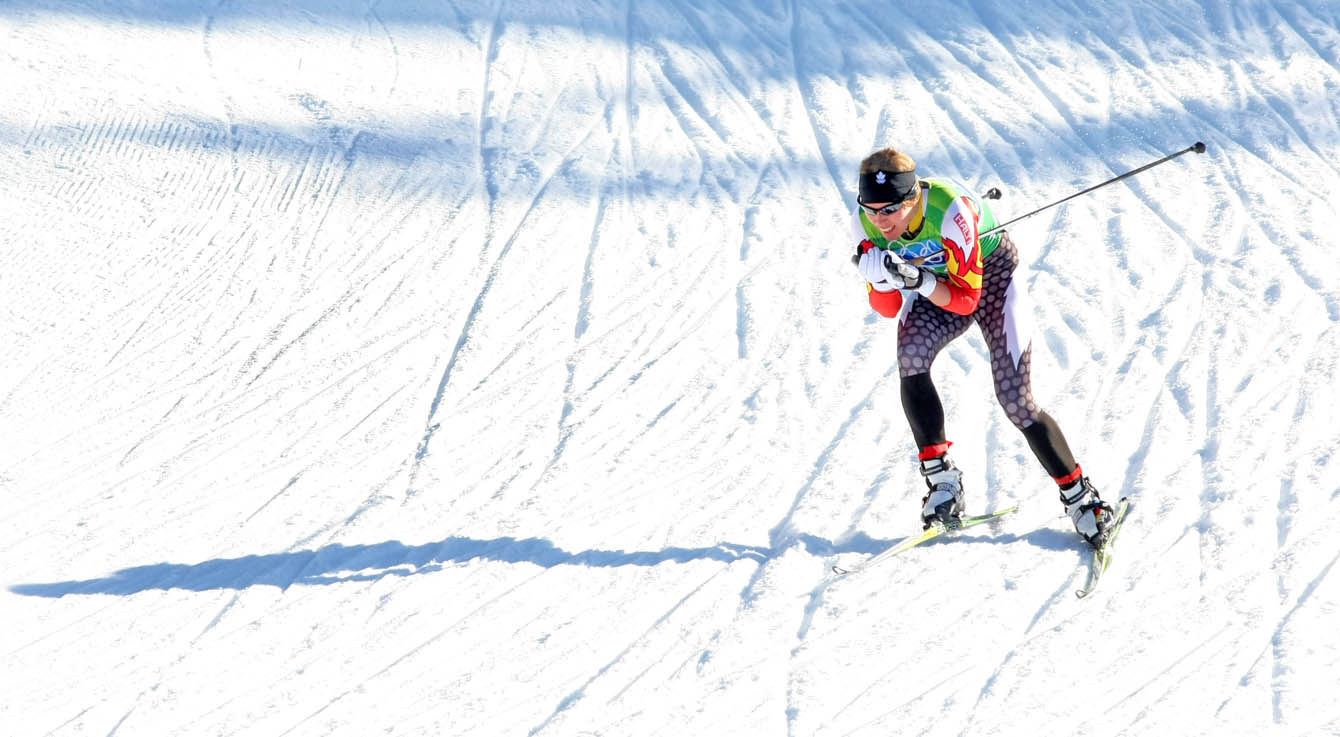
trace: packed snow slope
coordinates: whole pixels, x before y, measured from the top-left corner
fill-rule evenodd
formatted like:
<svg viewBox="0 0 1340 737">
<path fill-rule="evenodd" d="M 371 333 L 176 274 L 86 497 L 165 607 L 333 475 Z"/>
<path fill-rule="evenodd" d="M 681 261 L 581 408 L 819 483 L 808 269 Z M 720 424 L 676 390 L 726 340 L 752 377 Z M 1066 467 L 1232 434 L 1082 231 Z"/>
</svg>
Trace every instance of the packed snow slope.
<svg viewBox="0 0 1340 737">
<path fill-rule="evenodd" d="M 17 737 L 84 735 L 1338 735 L 1340 447 L 1340 310 L 1335 209 L 1340 183 L 1340 6 L 1331 0 L 1087 3 L 665 0 L 506 2 L 11 2 L 0 3 L 0 494 L 0 734 Z M 973 512 L 1019 502 L 1019 514 L 836 583 L 828 572 L 917 532 L 922 483 L 897 392 L 895 324 L 870 312 L 847 238 L 859 159 L 885 144 L 913 153 L 923 171 L 1005 191 L 997 212 L 1011 218 L 1200 141 L 1209 152 L 1187 155 L 1011 226 L 1034 304 L 1034 387 L 1101 491 L 1135 500 L 1116 564 L 1093 599 L 1076 600 L 1087 560 L 1049 481 L 993 397 L 984 344 L 975 328 L 941 355 L 935 369 Z"/>
</svg>

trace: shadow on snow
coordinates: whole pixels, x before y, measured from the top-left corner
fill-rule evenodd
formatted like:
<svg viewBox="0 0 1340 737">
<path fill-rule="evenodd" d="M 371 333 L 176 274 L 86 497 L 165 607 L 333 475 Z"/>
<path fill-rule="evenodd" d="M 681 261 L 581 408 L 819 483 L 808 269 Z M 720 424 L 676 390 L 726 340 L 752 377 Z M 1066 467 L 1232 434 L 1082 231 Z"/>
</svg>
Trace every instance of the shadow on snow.
<svg viewBox="0 0 1340 737">
<path fill-rule="evenodd" d="M 840 544 L 810 535 L 801 535 L 774 548 L 726 543 L 700 548 L 667 548 L 657 551 L 589 550 L 569 553 L 545 539 L 505 537 L 489 540 L 455 537 L 420 545 L 406 545 L 396 540 L 366 545 L 332 544 L 319 549 L 216 559 L 193 564 L 164 563 L 126 568 L 105 577 L 86 580 L 13 585 L 9 591 L 20 595 L 56 598 L 68 595 L 129 595 L 152 590 L 182 589 L 190 591 L 239 590 L 263 584 L 285 589 L 295 584 L 314 585 L 377 580 L 387 576 L 410 576 L 440 571 L 449 564 L 479 560 L 534 565 L 545 568 L 567 565 L 604 568 L 712 561 L 727 563 L 749 560 L 765 563 L 798 546 L 814 556 L 825 557 L 846 554 L 876 555 L 898 541 L 874 539 L 862 533 Z M 1047 528 L 1022 535 L 956 536 L 954 544 L 971 543 L 1003 544 L 1024 541 L 1047 550 L 1077 549 L 1071 537 Z"/>
</svg>

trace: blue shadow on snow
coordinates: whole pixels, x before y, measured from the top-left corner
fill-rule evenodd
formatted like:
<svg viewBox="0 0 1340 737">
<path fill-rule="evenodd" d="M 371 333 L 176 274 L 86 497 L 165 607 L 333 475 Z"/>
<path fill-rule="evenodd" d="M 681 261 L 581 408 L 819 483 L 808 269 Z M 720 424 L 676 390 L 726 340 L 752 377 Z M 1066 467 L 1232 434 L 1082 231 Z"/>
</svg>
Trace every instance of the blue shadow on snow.
<svg viewBox="0 0 1340 737">
<path fill-rule="evenodd" d="M 545 539 L 504 537 L 491 540 L 454 537 L 417 546 L 394 541 L 365 545 L 332 544 L 319 549 L 215 559 L 193 564 L 163 563 L 126 568 L 102 578 L 45 583 L 15 584 L 8 589 L 20 595 L 56 598 L 68 595 L 129 595 L 146 591 L 179 589 L 191 591 L 239 590 L 264 584 L 284 589 L 295 584 L 318 585 L 423 574 L 440 570 L 447 564 L 479 560 L 531 564 L 544 568 L 566 565 L 593 567 L 651 566 L 707 560 L 728 563 L 744 560 L 767 562 L 798 545 L 814 556 L 825 557 L 843 554 L 877 554 L 897 541 L 875 539 L 861 533 L 839 545 L 813 535 L 800 535 L 775 548 L 724 543 L 704 548 L 667 548 L 657 551 L 590 550 L 569 553 Z M 1068 538 L 1059 535 L 1038 537 L 1042 530 L 1022 536 L 976 537 L 960 536 L 958 541 L 1000 543 L 1024 540 L 1044 548 L 1061 549 L 1072 547 Z"/>
</svg>

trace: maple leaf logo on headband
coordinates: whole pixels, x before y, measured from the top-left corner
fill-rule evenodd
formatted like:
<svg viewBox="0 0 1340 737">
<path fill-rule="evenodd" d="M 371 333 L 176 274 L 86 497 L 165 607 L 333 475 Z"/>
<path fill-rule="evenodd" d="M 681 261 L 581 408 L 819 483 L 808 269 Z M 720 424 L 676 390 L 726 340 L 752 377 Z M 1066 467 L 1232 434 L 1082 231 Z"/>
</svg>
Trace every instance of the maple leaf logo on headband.
<svg viewBox="0 0 1340 737">
<path fill-rule="evenodd" d="M 878 171 L 875 178 L 876 183 L 881 185 L 886 183 L 886 174 L 882 171 Z"/>
</svg>

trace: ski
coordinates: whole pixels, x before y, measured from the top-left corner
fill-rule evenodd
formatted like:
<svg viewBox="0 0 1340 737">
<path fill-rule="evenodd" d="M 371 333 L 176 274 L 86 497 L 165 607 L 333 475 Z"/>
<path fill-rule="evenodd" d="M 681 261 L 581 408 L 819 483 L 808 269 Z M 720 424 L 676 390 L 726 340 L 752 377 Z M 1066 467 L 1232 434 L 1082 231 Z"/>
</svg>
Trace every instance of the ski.
<svg viewBox="0 0 1340 737">
<path fill-rule="evenodd" d="M 1114 513 L 1115 520 L 1102 546 L 1094 550 L 1090 563 L 1088 578 L 1085 586 L 1075 592 L 1076 596 L 1081 599 L 1085 598 L 1095 590 L 1103 574 L 1109 567 L 1114 546 L 1130 506 L 1129 498 L 1122 497 Z"/>
<path fill-rule="evenodd" d="M 832 571 L 839 576 L 849 575 L 865 570 L 899 555 L 932 539 L 970 527 L 995 520 L 1018 510 L 1018 505 L 985 514 L 961 517 L 956 524 L 946 525 L 936 522 L 919 535 L 908 538 L 902 542 L 874 556 L 854 565 L 846 567 L 833 564 Z"/>
</svg>

